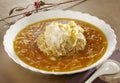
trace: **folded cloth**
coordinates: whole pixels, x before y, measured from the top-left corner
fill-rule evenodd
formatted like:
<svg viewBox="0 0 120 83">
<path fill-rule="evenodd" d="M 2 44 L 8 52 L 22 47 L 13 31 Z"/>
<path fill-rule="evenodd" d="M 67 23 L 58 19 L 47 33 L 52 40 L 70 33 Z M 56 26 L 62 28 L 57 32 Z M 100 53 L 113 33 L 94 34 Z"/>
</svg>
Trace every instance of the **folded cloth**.
<svg viewBox="0 0 120 83">
<path fill-rule="evenodd" d="M 66 83 L 84 83 L 92 74 L 93 73 L 94 73 L 96 69 L 94 68 L 85 72 L 75 74 L 73 78 L 67 81 Z M 120 62 L 120 48 L 117 48 L 113 53 L 111 57 L 110 58 L 110 59 L 115 60 L 119 62 Z M 102 79 L 97 78 L 97 79 L 92 82 L 95 83 L 107 83 L 107 82 L 100 80 Z"/>
</svg>

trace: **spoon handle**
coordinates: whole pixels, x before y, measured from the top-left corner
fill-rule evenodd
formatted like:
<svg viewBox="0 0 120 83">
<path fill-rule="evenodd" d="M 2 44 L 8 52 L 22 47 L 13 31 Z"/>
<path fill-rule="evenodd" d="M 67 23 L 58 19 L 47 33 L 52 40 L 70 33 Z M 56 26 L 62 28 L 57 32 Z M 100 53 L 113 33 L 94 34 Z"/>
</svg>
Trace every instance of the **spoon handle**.
<svg viewBox="0 0 120 83">
<path fill-rule="evenodd" d="M 89 78 L 88 79 L 85 83 L 92 83 L 92 81 L 93 81 L 98 77 L 103 74 L 107 72 L 105 71 L 109 71 L 107 70 L 110 68 L 106 67 L 106 63 L 104 64 L 97 69 L 93 75 Z"/>
<path fill-rule="evenodd" d="M 92 83 L 99 75 L 97 72 L 97 71 L 84 83 Z"/>
</svg>

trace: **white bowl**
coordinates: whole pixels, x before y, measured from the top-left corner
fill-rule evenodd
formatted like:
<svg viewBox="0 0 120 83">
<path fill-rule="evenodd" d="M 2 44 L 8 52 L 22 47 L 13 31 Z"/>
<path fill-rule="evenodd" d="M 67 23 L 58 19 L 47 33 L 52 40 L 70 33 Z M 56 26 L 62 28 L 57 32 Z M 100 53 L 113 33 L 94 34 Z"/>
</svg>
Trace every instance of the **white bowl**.
<svg viewBox="0 0 120 83">
<path fill-rule="evenodd" d="M 46 74 L 53 74 L 58 75 L 67 74 L 71 74 L 79 72 L 82 72 L 90 69 L 94 67 L 95 67 L 100 64 L 104 61 L 109 58 L 115 49 L 116 43 L 117 43 L 116 38 L 116 36 L 114 32 L 111 28 L 110 25 L 106 24 L 103 20 L 97 18 L 97 17 L 89 15 L 89 14 L 79 12 L 75 11 L 71 11 L 67 10 L 68 11 L 59 10 L 55 10 L 57 11 L 52 11 L 42 12 L 35 14 L 32 15 L 28 17 L 26 17 L 18 21 L 8 29 L 4 37 L 4 41 L 3 42 L 5 50 L 8 54 L 9 57 L 11 58 L 17 63 L 26 68 L 36 72 L 40 72 Z M 26 26 L 30 24 L 34 23 L 41 20 L 48 19 L 50 18 L 71 18 L 81 20 L 87 22 L 96 26 L 102 30 L 106 36 L 107 38 L 108 43 L 108 47 L 105 53 L 101 59 L 96 62 L 92 65 L 88 67 L 78 70 L 76 70 L 68 72 L 51 72 L 38 69 L 28 65 L 19 59 L 17 55 L 15 54 L 13 46 L 13 42 L 18 32 Z"/>
</svg>

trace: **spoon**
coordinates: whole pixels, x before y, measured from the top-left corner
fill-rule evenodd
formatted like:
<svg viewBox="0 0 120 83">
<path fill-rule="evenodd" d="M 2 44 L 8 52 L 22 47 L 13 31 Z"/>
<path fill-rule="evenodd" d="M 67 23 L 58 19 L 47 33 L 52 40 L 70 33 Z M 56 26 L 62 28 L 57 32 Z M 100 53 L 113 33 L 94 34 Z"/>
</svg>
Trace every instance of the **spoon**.
<svg viewBox="0 0 120 83">
<path fill-rule="evenodd" d="M 102 75 L 109 74 L 114 74 L 119 72 L 120 70 L 120 69 L 119 65 L 112 61 L 107 61 L 103 63 L 96 71 L 85 83 L 92 83 L 92 81 L 93 81 L 98 77 Z"/>
</svg>

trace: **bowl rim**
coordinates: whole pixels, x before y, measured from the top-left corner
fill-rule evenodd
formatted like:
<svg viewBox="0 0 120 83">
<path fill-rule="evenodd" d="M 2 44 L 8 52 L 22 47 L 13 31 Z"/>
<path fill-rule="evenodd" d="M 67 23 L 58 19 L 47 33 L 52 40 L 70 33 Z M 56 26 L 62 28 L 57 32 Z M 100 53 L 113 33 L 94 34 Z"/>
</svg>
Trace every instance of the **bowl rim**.
<svg viewBox="0 0 120 83">
<path fill-rule="evenodd" d="M 116 41 L 116 36 L 113 29 L 111 28 L 109 24 L 108 24 L 104 21 L 95 16 L 93 16 L 87 13 L 83 13 L 79 11 L 63 10 L 49 10 L 51 11 L 41 12 L 37 13 L 32 15 L 28 17 L 25 17 L 19 20 L 14 24 L 10 26 L 10 27 L 6 32 L 4 36 L 3 43 L 4 48 L 10 58 L 18 64 L 25 68 L 29 69 L 33 71 L 38 72 L 45 74 L 64 75 L 62 74 L 72 74 L 85 71 L 95 67 L 98 65 L 99 65 L 106 60 L 111 56 L 116 47 L 117 39 Z M 38 69 L 33 67 L 29 65 L 28 65 L 18 58 L 13 49 L 11 46 L 12 45 L 13 47 L 13 41 L 15 36 L 11 36 L 13 35 L 9 33 L 15 32 L 17 34 L 20 30 L 24 28 L 22 25 L 22 22 L 25 22 L 24 25 L 25 26 L 29 25 L 35 22 L 38 22 L 35 20 L 39 20 L 38 21 L 47 19 L 52 18 L 58 18 L 56 17 L 65 18 L 63 17 L 70 18 L 72 17 L 74 19 L 75 16 L 75 19 L 81 20 L 87 22 L 96 26 L 101 29 L 98 25 L 102 25 L 100 26 L 104 28 L 103 29 L 102 31 L 104 32 L 105 36 L 107 33 L 108 47 L 103 57 L 96 62 L 90 66 L 83 68 L 79 70 L 76 70 L 64 72 L 52 72 Z M 8 41 L 10 40 L 10 35 L 13 40 L 12 39 L 10 44 Z M 17 26 L 19 25 L 23 28 L 16 28 L 16 26 Z M 41 19 L 36 17 L 41 16 L 42 16 Z M 32 20 L 33 21 L 29 21 L 29 19 L 32 19 Z M 107 30 L 106 31 L 105 33 L 103 30 Z M 113 45 L 111 46 L 109 46 L 109 45 L 110 42 L 110 45 Z M 13 31 L 16 30 L 17 32 Z M 110 38 L 108 37 L 109 35 L 110 37 Z M 32 18 L 37 18 L 35 19 Z M 112 40 L 112 44 L 111 42 Z M 11 50 L 12 48 L 12 52 Z M 104 57 L 105 55 L 105 59 Z M 49 14 L 51 15 L 48 15 Z M 69 14 L 71 15 L 68 15 Z M 81 16 L 78 16 L 79 15 Z"/>
</svg>

